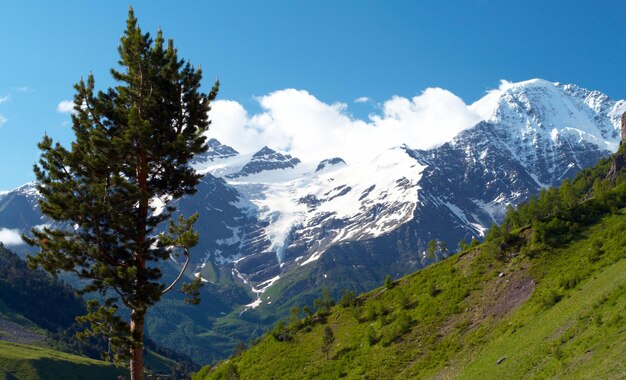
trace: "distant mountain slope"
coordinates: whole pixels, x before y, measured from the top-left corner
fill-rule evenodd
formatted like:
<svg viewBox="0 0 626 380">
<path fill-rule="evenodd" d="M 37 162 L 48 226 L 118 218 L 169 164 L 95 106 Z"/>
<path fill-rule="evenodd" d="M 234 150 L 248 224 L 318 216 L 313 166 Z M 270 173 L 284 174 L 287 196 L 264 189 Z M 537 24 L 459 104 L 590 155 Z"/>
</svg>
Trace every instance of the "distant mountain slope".
<svg viewBox="0 0 626 380">
<path fill-rule="evenodd" d="M 430 378 L 489 379 L 512 378 L 622 378 L 626 372 L 624 357 L 626 350 L 626 234 L 626 169 L 614 178 L 606 178 L 612 160 L 603 160 L 596 168 L 585 171 L 574 181 L 557 190 L 543 191 L 539 197 L 508 213 L 503 226 L 493 228 L 484 243 L 359 297 L 344 295 L 339 304 L 329 309 L 323 306 L 311 316 L 297 310 L 286 324 L 280 324 L 256 345 L 212 369 L 206 367 L 193 378 L 214 379 L 236 376 L 241 379 Z M 626 157 L 626 143 L 619 154 Z"/>
<path fill-rule="evenodd" d="M 23 260 L 0 244 L 0 302 L 8 306 L 16 312 L 24 316 L 42 328 L 52 331 L 56 331 L 70 327 L 74 322 L 75 316 L 83 314 L 85 310 L 83 300 L 75 295 L 72 288 L 52 279 L 48 274 L 40 270 L 31 271 Z"/>
<path fill-rule="evenodd" d="M 123 369 L 116 369 L 106 363 L 86 358 L 100 358 L 100 352 L 106 348 L 106 340 L 89 339 L 81 342 L 73 335 L 84 328 L 75 323 L 75 317 L 86 313 L 83 299 L 76 295 L 71 287 L 53 278 L 41 270 L 30 270 L 25 262 L 0 243 L 0 341 L 24 344 L 30 346 L 0 346 L 0 369 L 10 368 L 14 365 L 21 370 L 34 371 L 37 375 L 26 375 L 23 371 L 18 378 L 67 378 L 63 371 L 71 372 L 73 367 L 84 376 L 102 371 L 110 376 L 128 372 Z M 166 350 L 150 341 L 146 341 L 146 366 L 150 371 L 158 370 L 170 375 L 175 367 L 179 375 L 187 374 L 196 367 L 188 359 L 175 351 Z M 16 355 L 8 355 L 3 351 L 3 347 L 16 347 L 11 349 Z M 66 363 L 53 364 L 47 363 L 55 358 Z M 47 368 L 55 368 L 62 372 L 46 373 Z M 12 361 L 12 365 L 2 366 L 2 360 Z M 59 351 L 64 351 L 83 355 L 82 358 Z"/>
</svg>

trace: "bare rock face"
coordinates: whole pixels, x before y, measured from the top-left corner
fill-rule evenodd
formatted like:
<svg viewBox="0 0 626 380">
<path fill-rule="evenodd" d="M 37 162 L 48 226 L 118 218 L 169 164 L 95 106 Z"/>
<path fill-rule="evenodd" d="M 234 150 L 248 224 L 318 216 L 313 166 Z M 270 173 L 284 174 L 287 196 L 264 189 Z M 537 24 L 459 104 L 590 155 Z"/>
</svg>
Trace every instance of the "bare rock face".
<svg viewBox="0 0 626 380">
<path fill-rule="evenodd" d="M 286 169 L 293 168 L 301 162 L 298 158 L 293 157 L 288 154 L 282 154 L 273 150 L 266 146 L 253 155 L 251 161 L 244 165 L 239 172 L 230 174 L 225 177 L 232 179 L 238 178 L 260 173 L 266 171 L 271 171 L 279 169 Z"/>
<path fill-rule="evenodd" d="M 623 113 L 621 120 L 621 138 L 620 145 L 625 143 L 626 141 L 626 112 Z"/>
<path fill-rule="evenodd" d="M 626 149 L 624 148 L 626 145 L 626 112 L 623 113 L 621 120 L 621 133 L 620 148 L 617 154 L 613 160 L 611 167 L 607 175 L 607 179 L 611 180 L 615 180 L 617 178 L 617 174 L 626 166 Z"/>
</svg>

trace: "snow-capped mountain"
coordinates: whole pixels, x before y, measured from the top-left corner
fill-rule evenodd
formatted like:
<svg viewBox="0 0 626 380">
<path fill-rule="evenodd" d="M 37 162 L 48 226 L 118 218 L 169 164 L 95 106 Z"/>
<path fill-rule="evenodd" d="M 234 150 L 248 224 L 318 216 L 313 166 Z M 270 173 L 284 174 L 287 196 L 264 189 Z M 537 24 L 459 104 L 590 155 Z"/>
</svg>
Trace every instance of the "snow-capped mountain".
<svg viewBox="0 0 626 380">
<path fill-rule="evenodd" d="M 303 162 L 285 152 L 278 152 L 267 146 L 252 154 L 241 154 L 227 144 L 213 139 L 208 141 L 209 151 L 194 161 L 194 168 L 204 176 L 196 194 L 179 200 L 176 206 L 185 214 L 200 212 L 196 227 L 200 233 L 200 244 L 194 249 L 195 271 L 217 287 L 235 282 L 249 294 L 237 297 L 240 307 L 223 310 L 251 314 L 256 307 L 286 310 L 288 305 L 301 305 L 311 300 L 314 290 L 325 285 L 337 291 L 341 289 L 365 290 L 380 285 L 387 274 L 396 277 L 416 270 L 432 261 L 425 252 L 429 240 L 444 240 L 452 253 L 460 239 L 481 238 L 492 223 L 501 222 L 507 206 L 523 202 L 543 188 L 556 185 L 616 150 L 619 144 L 620 117 L 626 109 L 624 100 L 615 101 L 600 92 L 536 79 L 504 86 L 490 93 L 469 107 L 483 119 L 473 127 L 465 130 L 443 145 L 427 150 L 418 150 L 408 146 L 377 150 L 371 146 L 371 159 L 360 162 L 345 161 L 340 157 L 328 157 L 318 162 Z M 25 229 L 46 222 L 39 216 L 32 185 L 0 195 L 0 228 Z"/>
<path fill-rule="evenodd" d="M 39 210 L 38 200 L 39 194 L 33 181 L 8 192 L 0 193 L 0 228 L 12 229 L 16 230 L 25 231 L 32 227 L 43 223 L 44 219 Z"/>
<path fill-rule="evenodd" d="M 351 266 L 356 277 L 364 279 L 349 282 L 360 290 L 390 274 L 399 275 L 417 269 L 429 260 L 423 255 L 428 241 L 439 238 L 453 248 L 460 239 L 481 238 L 490 224 L 501 222 L 506 206 L 518 204 L 545 187 L 555 185 L 617 149 L 619 141 L 619 119 L 626 106 L 623 101 L 616 102 L 599 92 L 586 90 L 573 85 L 554 84 L 541 79 L 506 85 L 489 94 L 469 107 L 484 118 L 482 122 L 462 132 L 449 142 L 429 150 L 416 150 L 403 146 L 374 153 L 370 161 L 348 164 L 338 157 L 311 163 L 303 163 L 289 155 L 276 152 L 267 147 L 252 155 L 234 155 L 196 165 L 198 171 L 223 178 L 229 186 L 237 191 L 241 208 L 257 228 L 253 237 L 238 228 L 228 240 L 229 256 L 220 248 L 218 258 L 221 265 L 231 265 L 236 276 L 257 293 L 311 264 L 326 280 L 343 265 Z M 213 140 L 212 150 L 225 150 L 224 146 Z M 289 287 L 302 287 L 290 279 Z M 231 250 L 235 246 L 247 248 Z"/>
</svg>

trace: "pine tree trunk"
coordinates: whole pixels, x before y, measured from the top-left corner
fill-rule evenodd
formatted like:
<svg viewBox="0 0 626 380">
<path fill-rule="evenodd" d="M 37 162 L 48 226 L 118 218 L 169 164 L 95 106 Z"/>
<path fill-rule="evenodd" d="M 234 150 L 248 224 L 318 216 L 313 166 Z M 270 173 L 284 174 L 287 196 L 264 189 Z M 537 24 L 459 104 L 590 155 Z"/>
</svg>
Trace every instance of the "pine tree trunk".
<svg viewBox="0 0 626 380">
<path fill-rule="evenodd" d="M 130 359 L 130 372 L 131 380 L 143 380 L 143 345 L 144 313 L 133 310 L 131 313 L 130 330 L 131 336 Z"/>
<path fill-rule="evenodd" d="M 130 332 L 131 336 L 130 359 L 130 368 L 131 380 L 143 380 L 143 336 L 145 312 L 135 309 L 131 311 Z M 146 242 L 146 230 L 148 211 L 147 170 L 147 161 L 145 151 L 140 146 L 140 151 L 138 157 L 139 164 L 137 174 L 139 188 L 141 192 L 141 198 L 139 202 L 137 224 L 138 242 Z M 135 286 L 140 287 L 143 283 L 145 267 L 145 255 L 140 246 L 136 253 L 137 268 L 138 270 Z"/>
</svg>

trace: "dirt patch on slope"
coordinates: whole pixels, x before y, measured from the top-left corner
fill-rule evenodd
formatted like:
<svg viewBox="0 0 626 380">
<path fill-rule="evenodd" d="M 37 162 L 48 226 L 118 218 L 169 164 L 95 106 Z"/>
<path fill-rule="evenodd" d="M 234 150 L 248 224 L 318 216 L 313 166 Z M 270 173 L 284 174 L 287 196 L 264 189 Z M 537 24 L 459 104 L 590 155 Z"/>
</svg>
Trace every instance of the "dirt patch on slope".
<svg viewBox="0 0 626 380">
<path fill-rule="evenodd" d="M 470 327 L 474 327 L 486 319 L 491 318 L 499 319 L 520 306 L 529 298 L 536 287 L 535 280 L 528 276 L 526 270 L 520 270 L 508 274 L 503 272 L 499 277 L 494 280 L 489 282 L 480 296 L 479 302 L 474 303 L 472 321 Z"/>
</svg>

